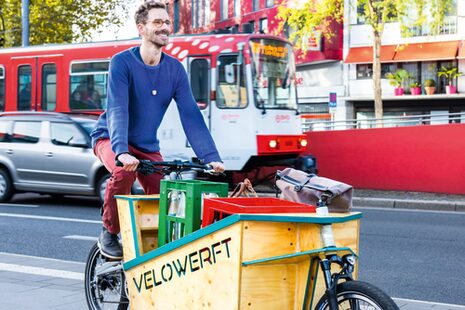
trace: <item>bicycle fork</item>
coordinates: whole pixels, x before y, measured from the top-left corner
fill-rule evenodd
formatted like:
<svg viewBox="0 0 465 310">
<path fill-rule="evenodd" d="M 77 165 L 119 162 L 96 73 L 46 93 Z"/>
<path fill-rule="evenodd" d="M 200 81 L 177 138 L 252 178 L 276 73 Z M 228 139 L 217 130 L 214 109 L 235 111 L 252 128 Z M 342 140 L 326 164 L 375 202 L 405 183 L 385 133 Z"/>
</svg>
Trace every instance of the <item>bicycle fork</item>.
<svg viewBox="0 0 465 310">
<path fill-rule="evenodd" d="M 351 254 L 348 254 L 341 257 L 336 254 L 330 254 L 320 261 L 320 267 L 323 272 L 325 282 L 326 290 L 326 295 L 328 300 L 329 310 L 338 310 L 337 293 L 337 285 L 340 279 L 345 279 L 343 280 L 349 281 L 353 280 L 352 275 L 354 268 L 355 260 L 355 256 Z M 331 273 L 331 265 L 334 263 L 342 267 L 340 272 Z"/>
<path fill-rule="evenodd" d="M 347 281 L 351 281 L 355 263 L 355 256 L 351 254 L 347 254 L 342 257 L 336 254 L 330 254 L 320 260 L 320 267 L 323 272 L 324 277 L 329 308 L 331 310 L 338 310 L 337 293 L 337 285 L 340 279 L 343 279 Z M 334 237 L 331 224 L 324 224 L 321 228 L 320 235 L 324 248 L 330 248 L 335 247 Z M 329 216 L 329 211 L 327 207 L 327 203 L 328 197 L 322 197 L 317 204 L 317 208 L 316 211 L 317 215 L 322 217 Z M 337 264 L 341 268 L 340 272 L 331 273 L 331 264 Z"/>
</svg>

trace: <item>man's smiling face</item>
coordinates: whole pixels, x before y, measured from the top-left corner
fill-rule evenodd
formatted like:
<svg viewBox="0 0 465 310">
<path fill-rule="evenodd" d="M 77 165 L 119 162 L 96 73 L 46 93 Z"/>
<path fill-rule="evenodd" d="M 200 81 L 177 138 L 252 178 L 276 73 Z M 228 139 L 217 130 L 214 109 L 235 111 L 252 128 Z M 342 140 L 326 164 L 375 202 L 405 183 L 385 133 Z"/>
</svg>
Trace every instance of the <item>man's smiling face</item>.
<svg viewBox="0 0 465 310">
<path fill-rule="evenodd" d="M 171 31 L 171 25 L 168 13 L 163 9 L 155 8 L 148 11 L 147 22 L 144 24 L 139 24 L 137 25 L 139 33 L 143 39 L 159 47 L 166 46 L 169 41 L 169 35 Z"/>
</svg>

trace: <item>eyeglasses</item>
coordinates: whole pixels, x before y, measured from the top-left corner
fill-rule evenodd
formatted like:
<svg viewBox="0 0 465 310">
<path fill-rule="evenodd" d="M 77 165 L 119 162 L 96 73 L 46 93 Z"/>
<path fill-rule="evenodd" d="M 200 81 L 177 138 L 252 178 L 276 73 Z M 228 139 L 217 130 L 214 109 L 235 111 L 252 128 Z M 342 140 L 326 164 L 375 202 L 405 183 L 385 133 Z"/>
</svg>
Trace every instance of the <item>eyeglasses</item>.
<svg viewBox="0 0 465 310">
<path fill-rule="evenodd" d="M 171 21 L 169 20 L 157 19 L 152 20 L 151 22 L 155 27 L 160 28 L 165 24 L 169 27 L 171 26 Z"/>
</svg>

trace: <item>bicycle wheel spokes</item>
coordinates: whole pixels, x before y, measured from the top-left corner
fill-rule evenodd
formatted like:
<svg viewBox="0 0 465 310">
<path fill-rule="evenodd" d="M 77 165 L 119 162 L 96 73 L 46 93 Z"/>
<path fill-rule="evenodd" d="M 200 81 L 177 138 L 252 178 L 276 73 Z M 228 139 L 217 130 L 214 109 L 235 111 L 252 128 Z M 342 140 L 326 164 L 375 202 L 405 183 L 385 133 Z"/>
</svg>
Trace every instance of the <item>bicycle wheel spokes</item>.
<svg viewBox="0 0 465 310">
<path fill-rule="evenodd" d="M 383 310 L 379 306 L 370 299 L 365 296 L 361 295 L 358 293 L 349 293 L 342 298 L 338 302 L 338 308 L 341 310 Z"/>
<path fill-rule="evenodd" d="M 123 310 L 128 308 L 128 301 L 124 274 L 122 268 L 107 268 L 115 263 L 108 262 L 106 258 L 100 254 L 97 246 L 95 245 L 88 257 L 86 268 L 85 281 L 86 297 L 88 304 L 90 310 Z M 97 275 L 96 270 L 100 270 L 101 275 Z M 102 272 L 102 270 L 106 270 L 110 272 Z"/>
</svg>

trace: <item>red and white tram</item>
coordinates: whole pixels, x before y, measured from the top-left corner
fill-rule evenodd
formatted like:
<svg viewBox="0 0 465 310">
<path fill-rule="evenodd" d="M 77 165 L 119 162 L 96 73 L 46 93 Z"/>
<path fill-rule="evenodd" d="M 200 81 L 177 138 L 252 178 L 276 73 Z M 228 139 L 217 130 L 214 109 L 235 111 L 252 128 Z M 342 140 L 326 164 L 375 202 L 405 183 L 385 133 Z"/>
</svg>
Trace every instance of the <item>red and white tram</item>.
<svg viewBox="0 0 465 310">
<path fill-rule="evenodd" d="M 281 37 L 253 34 L 208 34 L 210 35 L 172 36 L 169 45 L 164 48 L 164 52 L 177 58 L 183 63 L 189 76 L 194 96 L 229 171 L 246 171 L 259 166 L 271 164 L 276 165 L 282 161 L 296 159 L 306 148 L 306 138 L 301 133 L 301 121 L 297 111 L 297 96 L 294 78 L 295 74 L 294 56 L 291 45 Z M 32 110 L 72 113 L 100 113 L 106 107 L 106 98 L 109 62 L 114 54 L 135 45 L 139 45 L 139 40 L 120 41 L 80 44 L 37 46 L 25 48 L 0 49 L 0 111 Z M 163 155 L 166 159 L 175 158 L 190 159 L 196 157 L 188 144 L 177 116 L 176 105 L 172 103 L 158 132 Z"/>
</svg>

